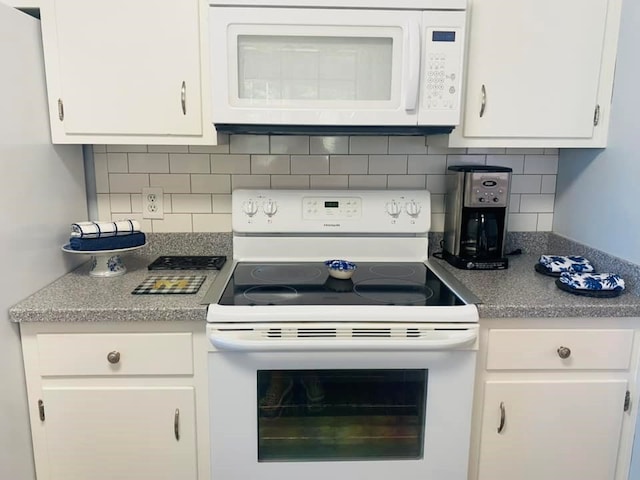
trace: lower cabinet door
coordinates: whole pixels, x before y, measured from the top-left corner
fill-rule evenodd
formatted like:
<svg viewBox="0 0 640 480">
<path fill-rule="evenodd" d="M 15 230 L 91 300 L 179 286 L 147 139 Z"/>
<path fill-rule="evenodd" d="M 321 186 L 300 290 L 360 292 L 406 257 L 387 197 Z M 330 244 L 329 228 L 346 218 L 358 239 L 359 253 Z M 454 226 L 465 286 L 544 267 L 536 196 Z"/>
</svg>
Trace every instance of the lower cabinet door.
<svg viewBox="0 0 640 480">
<path fill-rule="evenodd" d="M 622 424 L 624 401 L 627 385 L 625 380 L 599 381 L 488 381 L 485 385 L 479 464 L 479 480 L 542 480 L 549 479 L 586 480 L 610 480 L 614 478 Z"/>
<path fill-rule="evenodd" d="M 50 480 L 145 480 L 193 480 L 197 479 L 194 388 L 189 387 L 136 388 L 132 387 L 88 388 L 43 388 L 43 396 L 45 416 L 44 423 L 48 462 L 50 469 Z"/>
</svg>

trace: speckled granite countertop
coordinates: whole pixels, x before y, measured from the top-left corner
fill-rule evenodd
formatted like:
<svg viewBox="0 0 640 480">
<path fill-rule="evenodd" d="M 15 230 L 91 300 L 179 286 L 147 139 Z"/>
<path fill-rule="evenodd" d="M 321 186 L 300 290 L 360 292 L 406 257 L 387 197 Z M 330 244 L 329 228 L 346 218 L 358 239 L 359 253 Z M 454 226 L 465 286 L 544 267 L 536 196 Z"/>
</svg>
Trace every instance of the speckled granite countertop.
<svg viewBox="0 0 640 480">
<path fill-rule="evenodd" d="M 555 278 L 534 272 L 534 266 L 540 255 L 521 255 L 510 257 L 509 269 L 500 271 L 471 271 L 456 269 L 444 261 L 431 257 L 430 263 L 443 267 L 476 296 L 481 302 L 478 306 L 480 318 L 571 317 L 640 317 L 640 298 L 628 289 L 619 297 L 611 298 L 595 298 L 575 295 L 561 290 L 555 285 Z"/>
<path fill-rule="evenodd" d="M 527 254 L 510 257 L 510 267 L 505 271 L 469 271 L 457 269 L 431 256 L 429 262 L 437 269 L 445 271 L 480 300 L 478 308 L 481 318 L 570 317 L 640 317 L 640 267 L 588 249 L 582 249 L 558 236 L 536 236 L 518 235 L 514 247 L 521 247 Z M 152 234 L 150 246 L 123 257 L 128 270 L 126 274 L 115 278 L 97 278 L 89 276 L 89 263 L 84 265 L 30 296 L 10 309 L 10 317 L 17 322 L 91 322 L 114 321 L 205 321 L 207 305 L 201 303 L 217 275 L 218 271 L 179 271 L 185 274 L 205 274 L 207 278 L 196 294 L 164 295 L 132 295 L 131 291 L 150 274 L 172 274 L 177 272 L 171 271 L 149 272 L 146 267 L 159 255 L 228 255 L 228 265 L 231 259 L 231 239 L 229 234 Z M 609 272 L 621 274 L 627 284 L 627 291 L 617 298 L 607 299 L 577 296 L 557 289 L 554 278 L 536 273 L 533 268 L 540 255 L 531 253 L 534 249 L 559 255 L 576 254 L 588 256 L 599 272 Z"/>
</svg>

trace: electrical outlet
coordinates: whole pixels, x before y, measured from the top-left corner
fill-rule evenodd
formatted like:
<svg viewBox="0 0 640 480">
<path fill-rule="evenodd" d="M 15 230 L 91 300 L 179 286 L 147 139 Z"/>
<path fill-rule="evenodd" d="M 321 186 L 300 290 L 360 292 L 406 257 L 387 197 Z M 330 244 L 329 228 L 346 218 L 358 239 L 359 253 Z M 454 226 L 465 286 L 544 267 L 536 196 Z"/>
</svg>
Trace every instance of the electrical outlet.
<svg viewBox="0 0 640 480">
<path fill-rule="evenodd" d="M 152 219 L 161 219 L 164 217 L 163 200 L 163 189 L 160 187 L 146 187 L 142 189 L 142 212 L 143 218 Z"/>
</svg>

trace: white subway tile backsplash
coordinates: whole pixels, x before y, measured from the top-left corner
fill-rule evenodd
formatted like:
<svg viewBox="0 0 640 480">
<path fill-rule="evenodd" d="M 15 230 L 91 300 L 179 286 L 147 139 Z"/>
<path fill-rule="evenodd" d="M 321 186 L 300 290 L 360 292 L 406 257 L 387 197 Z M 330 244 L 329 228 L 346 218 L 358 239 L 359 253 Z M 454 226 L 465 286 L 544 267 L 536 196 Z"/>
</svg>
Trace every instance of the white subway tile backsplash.
<svg viewBox="0 0 640 480">
<path fill-rule="evenodd" d="M 515 155 L 487 155 L 486 162 L 487 165 L 495 166 L 499 166 L 511 168 L 513 174 L 522 174 L 524 169 L 524 155 Z"/>
<path fill-rule="evenodd" d="M 553 213 L 539 213 L 538 218 L 537 231 L 552 231 L 553 225 Z"/>
<path fill-rule="evenodd" d="M 447 166 L 466 164 L 481 165 L 486 165 L 486 155 L 447 155 Z"/>
<path fill-rule="evenodd" d="M 540 175 L 512 175 L 511 180 L 511 193 L 541 193 L 541 181 L 542 179 Z"/>
<path fill-rule="evenodd" d="M 230 138 L 230 142 L 229 149 L 230 153 L 261 154 L 269 154 L 269 136 L 265 135 L 232 135 Z"/>
<path fill-rule="evenodd" d="M 109 178 L 107 154 L 99 153 L 94 155 L 94 163 L 96 186 L 96 193 L 101 194 L 108 194 L 110 191 Z"/>
<path fill-rule="evenodd" d="M 129 172 L 134 173 L 170 173 L 169 164 L 169 155 L 166 153 L 128 153 L 129 167 Z"/>
<path fill-rule="evenodd" d="M 231 184 L 232 190 L 240 188 L 263 188 L 267 189 L 270 188 L 270 175 L 232 175 L 231 180 Z"/>
<path fill-rule="evenodd" d="M 448 165 L 469 164 L 508 166 L 513 170 L 508 229 L 512 231 L 547 231 L 552 228 L 559 149 L 449 149 L 436 140 L 429 146 L 430 137 L 346 136 L 296 136 L 230 135 L 227 142 L 216 146 L 128 145 L 93 145 L 95 163 L 98 215 L 104 220 L 142 216 L 141 189 L 146 186 L 161 186 L 164 191 L 165 218 L 161 220 L 144 220 L 145 229 L 152 232 L 231 231 L 231 192 L 236 188 L 328 189 L 429 189 L 432 200 L 432 231 L 443 231 Z"/>
<path fill-rule="evenodd" d="M 400 174 L 398 175 L 407 174 L 407 166 L 408 160 L 407 155 L 369 155 L 369 174 Z"/>
<path fill-rule="evenodd" d="M 193 232 L 192 218 L 191 214 L 180 213 L 178 214 L 165 214 L 163 219 L 152 219 L 152 228 L 154 233 L 173 232 Z"/>
<path fill-rule="evenodd" d="M 251 155 L 251 174 L 288 174 L 291 172 L 290 163 L 290 157 L 287 155 Z"/>
<path fill-rule="evenodd" d="M 432 213 L 445 213 L 445 203 L 446 195 L 442 194 L 431 194 L 431 209 Z"/>
<path fill-rule="evenodd" d="M 232 220 L 230 214 L 193 214 L 193 232 L 228 232 L 232 231 Z"/>
<path fill-rule="evenodd" d="M 217 194 L 231 193 L 231 175 L 197 175 L 191 175 L 191 193 L 207 193 L 212 194 L 219 193 Z"/>
<path fill-rule="evenodd" d="M 558 166 L 558 155 L 525 155 L 525 159 L 524 174 L 557 174 Z"/>
<path fill-rule="evenodd" d="M 213 209 L 213 213 L 226 213 L 230 214 L 232 205 L 232 195 L 213 195 L 212 198 Z"/>
<path fill-rule="evenodd" d="M 290 136 L 284 135 L 282 136 L 272 136 L 270 139 L 270 154 L 309 154 L 309 136 Z"/>
<path fill-rule="evenodd" d="M 135 152 L 142 153 L 148 151 L 148 145 L 106 145 L 106 150 L 109 154 L 110 152 L 119 153 L 130 153 Z"/>
<path fill-rule="evenodd" d="M 415 136 L 399 136 L 395 137 L 389 137 L 389 154 L 426 154 L 427 152 L 425 137 Z"/>
<path fill-rule="evenodd" d="M 526 213 L 529 212 L 541 212 L 552 213 L 554 210 L 554 201 L 555 195 L 551 194 L 540 194 L 536 195 L 532 194 L 521 194 L 520 208 L 520 212 Z"/>
<path fill-rule="evenodd" d="M 171 173 L 210 173 L 210 158 L 209 154 L 169 154 L 169 165 Z"/>
<path fill-rule="evenodd" d="M 387 178 L 387 188 L 392 189 L 424 189 L 426 184 L 426 179 L 425 175 L 389 175 Z"/>
<path fill-rule="evenodd" d="M 148 145 L 148 152 L 153 153 L 188 153 L 190 148 L 186 145 Z"/>
<path fill-rule="evenodd" d="M 131 194 L 110 194 L 110 206 L 111 212 L 126 213 L 131 213 L 132 210 L 131 205 Z"/>
<path fill-rule="evenodd" d="M 128 157 L 126 153 L 108 153 L 107 156 L 107 168 L 110 173 L 128 173 Z"/>
<path fill-rule="evenodd" d="M 541 193 L 551 193 L 555 194 L 556 190 L 556 175 L 542 175 Z"/>
<path fill-rule="evenodd" d="M 368 174 L 369 157 L 366 155 L 330 155 L 330 174 L 334 175 L 353 174 Z"/>
<path fill-rule="evenodd" d="M 310 137 L 310 154 L 349 154 L 349 137 L 345 136 L 317 136 L 315 137 Z"/>
<path fill-rule="evenodd" d="M 310 189 L 310 179 L 308 175 L 271 175 L 271 189 Z"/>
<path fill-rule="evenodd" d="M 212 198 L 210 194 L 171 194 L 172 204 L 172 213 L 212 213 Z"/>
<path fill-rule="evenodd" d="M 387 175 L 349 175 L 349 179 L 348 188 L 353 189 L 387 189 Z"/>
<path fill-rule="evenodd" d="M 310 189 L 345 189 L 350 188 L 349 181 L 349 176 L 345 175 L 312 175 L 309 177 L 310 183 Z"/>
<path fill-rule="evenodd" d="M 142 188 L 150 186 L 149 179 L 149 174 L 145 173 L 127 174 L 121 174 L 115 173 L 113 174 L 109 174 L 109 187 L 111 193 L 141 193 Z"/>
<path fill-rule="evenodd" d="M 407 172 L 409 174 L 445 174 L 447 170 L 447 159 L 446 155 L 429 154 L 429 155 L 408 155 Z"/>
<path fill-rule="evenodd" d="M 389 141 L 387 136 L 376 137 L 372 136 L 356 136 L 350 137 L 349 152 L 351 154 L 387 154 Z"/>
<path fill-rule="evenodd" d="M 191 189 L 190 180 L 191 175 L 185 174 L 152 174 L 149 175 L 150 181 L 150 186 L 155 186 L 162 187 L 165 193 L 190 193 Z"/>
<path fill-rule="evenodd" d="M 508 215 L 507 226 L 507 231 L 528 232 L 526 231 L 532 232 L 537 230 L 538 215 L 534 213 L 515 213 Z"/>
<path fill-rule="evenodd" d="M 219 145 L 211 146 L 189 146 L 189 153 L 197 153 L 218 154 L 229 153 L 229 143 L 227 138 L 227 143 L 220 143 Z"/>
<path fill-rule="evenodd" d="M 329 174 L 329 155 L 291 155 L 291 174 L 295 175 L 306 174 L 311 175 L 315 174 L 316 175 Z"/>
<path fill-rule="evenodd" d="M 227 155 L 224 154 L 220 155 L 211 155 L 211 172 L 214 173 L 239 174 L 251 174 L 251 159 L 250 155 L 235 155 L 231 154 Z"/>
<path fill-rule="evenodd" d="M 98 193 L 96 197 L 96 203 L 98 218 L 96 219 L 89 219 L 95 221 L 111 221 L 111 214 L 110 195 L 106 194 Z"/>
<path fill-rule="evenodd" d="M 439 194 L 445 194 L 446 192 L 447 179 L 447 175 L 427 175 L 426 180 L 426 189 L 432 193 Z"/>
</svg>

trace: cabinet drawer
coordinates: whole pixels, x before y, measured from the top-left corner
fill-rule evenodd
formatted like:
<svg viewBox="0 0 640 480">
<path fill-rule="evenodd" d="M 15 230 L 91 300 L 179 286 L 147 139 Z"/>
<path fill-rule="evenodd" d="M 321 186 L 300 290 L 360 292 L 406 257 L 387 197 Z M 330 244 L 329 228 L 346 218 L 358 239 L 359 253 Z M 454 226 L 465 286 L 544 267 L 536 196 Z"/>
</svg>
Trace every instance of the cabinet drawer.
<svg viewBox="0 0 640 480">
<path fill-rule="evenodd" d="M 629 368 L 633 341 L 633 330 L 610 330 L 532 329 L 528 330 L 510 329 L 497 329 L 489 331 L 487 365 L 487 370 L 575 370 L 584 369 L 607 370 L 625 370 Z M 569 350 L 561 351 L 562 347 Z M 567 357 L 562 358 L 561 354 Z"/>
<path fill-rule="evenodd" d="M 193 374 L 192 345 L 192 333 L 123 333 L 121 334 L 38 334 L 37 340 L 41 376 L 68 375 L 170 375 L 179 374 L 188 375 Z"/>
</svg>

